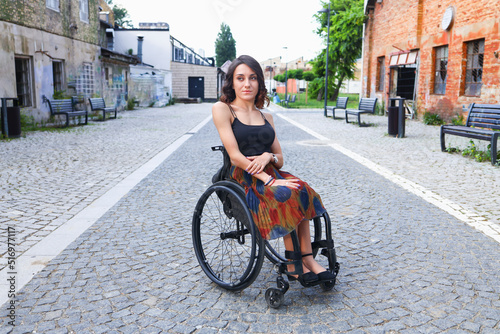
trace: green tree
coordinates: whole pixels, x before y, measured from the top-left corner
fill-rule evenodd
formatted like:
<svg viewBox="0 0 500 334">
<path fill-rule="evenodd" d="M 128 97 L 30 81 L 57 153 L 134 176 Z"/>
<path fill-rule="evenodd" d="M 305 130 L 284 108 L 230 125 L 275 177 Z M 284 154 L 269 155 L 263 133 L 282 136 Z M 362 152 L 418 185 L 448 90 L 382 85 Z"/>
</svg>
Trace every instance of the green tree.
<svg viewBox="0 0 500 334">
<path fill-rule="evenodd" d="M 294 78 L 298 80 L 302 80 L 303 78 L 304 71 L 301 69 L 298 69 L 294 70 Z"/>
<path fill-rule="evenodd" d="M 276 81 L 283 83 L 285 82 L 285 74 L 277 74 L 279 75 L 275 75 L 273 79 Z"/>
<path fill-rule="evenodd" d="M 308 82 L 313 81 L 316 77 L 317 76 L 313 73 L 315 72 L 309 71 L 307 71 L 303 73 L 303 75 L 302 79 Z"/>
<path fill-rule="evenodd" d="M 345 79 L 353 79 L 357 59 L 361 58 L 362 44 L 363 25 L 365 18 L 363 4 L 363 0 L 329 0 L 332 12 L 330 14 L 330 38 L 328 68 L 328 97 L 332 100 L 336 100 L 343 83 Z M 313 70 L 317 77 L 325 77 L 325 64 L 326 52 L 324 49 L 312 62 Z M 327 40 L 327 13 L 315 14 L 315 16 L 320 26 L 316 32 Z M 323 99 L 324 89 L 324 79 L 323 83 L 315 82 L 318 100 Z M 328 9 L 328 1 L 322 6 Z"/>
<path fill-rule="evenodd" d="M 229 26 L 222 22 L 220 31 L 218 34 L 217 38 L 215 42 L 216 62 L 216 66 L 219 67 L 223 65 L 227 60 L 231 61 L 236 58 L 236 43 L 233 37 Z"/>
<path fill-rule="evenodd" d="M 131 22 L 130 17 L 126 8 L 116 5 L 114 5 L 112 9 L 113 9 L 115 24 L 116 25 L 123 27 L 133 28 L 133 26 Z M 107 0 L 111 3 L 113 1 L 111 0 Z"/>
</svg>

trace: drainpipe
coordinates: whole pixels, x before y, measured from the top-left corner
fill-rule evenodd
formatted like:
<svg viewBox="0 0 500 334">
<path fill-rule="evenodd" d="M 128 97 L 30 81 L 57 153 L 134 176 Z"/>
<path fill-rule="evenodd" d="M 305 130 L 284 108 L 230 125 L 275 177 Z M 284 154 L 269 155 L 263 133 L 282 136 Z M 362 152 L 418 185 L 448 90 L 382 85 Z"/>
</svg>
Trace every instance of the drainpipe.
<svg viewBox="0 0 500 334">
<path fill-rule="evenodd" d="M 140 35 L 137 36 L 138 44 L 138 49 L 137 54 L 140 62 L 142 65 L 142 48 L 143 44 L 144 36 Z"/>
</svg>

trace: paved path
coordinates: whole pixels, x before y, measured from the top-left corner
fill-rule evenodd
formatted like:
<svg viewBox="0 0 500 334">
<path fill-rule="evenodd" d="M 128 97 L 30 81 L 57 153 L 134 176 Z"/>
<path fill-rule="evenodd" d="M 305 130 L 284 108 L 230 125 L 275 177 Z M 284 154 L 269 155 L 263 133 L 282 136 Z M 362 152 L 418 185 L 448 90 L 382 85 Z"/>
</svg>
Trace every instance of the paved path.
<svg viewBox="0 0 500 334">
<path fill-rule="evenodd" d="M 16 228 L 17 252 L 23 253 L 110 189 L 182 135 L 210 115 L 210 105 L 181 105 L 170 108 L 162 108 L 120 112 L 119 119 L 102 122 L 89 122 L 90 125 L 62 132 L 38 132 L 29 134 L 26 138 L 0 143 L 0 224 L 14 224 Z M 1 257 L 0 269 L 6 265 L 5 258 Z M 0 255 L 5 255 L 6 249 L 0 249 Z"/>
<path fill-rule="evenodd" d="M 494 167 L 489 163 L 480 163 L 457 154 L 441 153 L 438 126 L 428 126 L 418 121 L 406 121 L 406 138 L 400 139 L 387 136 L 387 117 L 363 115 L 362 120 L 373 126 L 361 128 L 352 124 L 346 124 L 344 120 L 335 120 L 322 116 L 322 112 L 317 110 L 308 112 L 283 109 L 273 104 L 272 108 L 281 112 L 286 118 L 315 131 L 318 137 L 323 137 L 323 142 L 311 143 L 319 145 L 331 144 L 338 149 L 344 149 L 367 160 L 377 168 L 381 168 L 394 179 L 401 177 L 422 188 L 420 192 L 430 198 L 435 197 L 434 203 L 455 212 L 460 218 L 475 226 L 480 225 L 480 229 L 500 242 L 500 167 Z M 446 136 L 447 146 L 465 148 L 469 146 L 469 139 L 455 136 Z M 486 150 L 486 142 L 476 141 L 477 146 Z"/>
<path fill-rule="evenodd" d="M 500 333 L 500 276 L 499 243 L 420 197 L 410 193 L 393 182 L 338 151 L 275 114 L 275 118 L 286 159 L 286 169 L 307 180 L 321 195 L 334 223 L 334 233 L 341 269 L 337 287 L 327 294 L 316 288 L 302 288 L 294 283 L 285 297 L 285 306 L 277 310 L 267 308 L 263 295 L 276 277 L 272 267 L 266 260 L 261 273 L 252 286 L 238 293 L 231 293 L 214 286 L 201 271 L 193 254 L 190 236 L 190 223 L 193 208 L 201 193 L 209 186 L 211 176 L 220 164 L 220 154 L 208 148 L 220 142 L 211 122 L 195 134 L 50 263 L 18 293 L 15 333 L 33 332 L 42 333 L 159 333 L 163 332 L 200 333 L 232 332 L 319 333 L 345 332 L 362 333 L 437 333 L 445 331 L 460 333 Z M 401 167 L 406 167 L 409 158 L 404 155 L 410 143 L 411 126 L 407 128 L 408 138 L 398 139 L 380 136 L 371 139 L 360 130 L 371 131 L 382 127 L 362 128 L 320 117 L 314 113 L 287 113 L 283 116 L 327 136 L 329 123 L 335 130 L 333 140 L 361 155 L 364 142 L 376 147 L 384 139 L 399 151 Z M 181 114 L 179 124 L 188 127 L 178 132 L 177 138 L 205 118 L 210 106 L 188 106 L 185 111 L 205 110 L 189 125 L 191 114 Z M 172 129 L 167 114 L 156 114 L 160 138 Z M 428 155 L 437 160 L 437 153 L 452 167 L 468 159 L 431 151 Z M 432 177 L 438 168 L 418 159 L 421 173 Z M 383 166 L 398 165 L 389 157 L 375 161 L 377 153 L 368 157 Z M 472 163 L 472 169 L 498 173 L 491 165 Z M 174 136 L 156 147 L 156 152 L 173 142 Z M 151 113 L 170 112 L 166 109 L 143 111 L 145 117 Z M 402 175 L 416 183 L 418 173 Z M 0 334 L 13 329 L 2 322 Z M 120 121 L 129 124 L 136 122 L 125 115 Z M 128 174 L 141 165 L 140 161 L 128 169 Z M 3 320 L 7 312 L 5 303 L 0 311 Z M 429 188 L 443 196 L 438 185 Z M 345 138 L 349 132 L 361 142 Z M 464 187 L 459 190 L 465 194 L 470 190 Z"/>
</svg>

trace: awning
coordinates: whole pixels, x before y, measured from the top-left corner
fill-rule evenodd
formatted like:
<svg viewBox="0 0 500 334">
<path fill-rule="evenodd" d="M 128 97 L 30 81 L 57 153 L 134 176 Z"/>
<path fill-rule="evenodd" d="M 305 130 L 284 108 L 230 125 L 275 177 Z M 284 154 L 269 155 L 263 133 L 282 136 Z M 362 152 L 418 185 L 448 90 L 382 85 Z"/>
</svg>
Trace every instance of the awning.
<svg viewBox="0 0 500 334">
<path fill-rule="evenodd" d="M 390 55 L 390 66 L 398 66 L 402 65 L 415 64 L 417 60 L 418 54 L 418 50 L 414 51 L 408 51 L 395 53 Z"/>
</svg>

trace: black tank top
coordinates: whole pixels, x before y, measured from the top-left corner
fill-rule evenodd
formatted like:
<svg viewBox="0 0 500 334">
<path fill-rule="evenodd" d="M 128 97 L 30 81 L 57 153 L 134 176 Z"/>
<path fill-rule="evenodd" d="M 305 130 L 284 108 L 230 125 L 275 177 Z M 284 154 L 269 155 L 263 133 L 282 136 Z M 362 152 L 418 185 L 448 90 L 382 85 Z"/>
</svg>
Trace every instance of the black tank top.
<svg viewBox="0 0 500 334">
<path fill-rule="evenodd" d="M 237 141 L 240 152 L 246 156 L 253 156 L 260 155 L 265 152 L 271 153 L 271 147 L 275 138 L 275 132 L 271 124 L 267 120 L 261 112 L 262 117 L 265 121 L 265 125 L 247 125 L 243 123 L 237 118 L 235 113 L 231 106 L 229 107 L 234 117 L 232 125 L 233 132 Z"/>
</svg>

